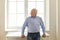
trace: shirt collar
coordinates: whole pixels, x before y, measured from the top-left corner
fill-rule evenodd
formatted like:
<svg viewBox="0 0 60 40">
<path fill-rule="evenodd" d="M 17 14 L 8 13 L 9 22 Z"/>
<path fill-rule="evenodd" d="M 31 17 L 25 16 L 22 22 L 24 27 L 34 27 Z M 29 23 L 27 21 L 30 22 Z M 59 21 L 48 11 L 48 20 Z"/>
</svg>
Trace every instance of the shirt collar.
<svg viewBox="0 0 60 40">
<path fill-rule="evenodd" d="M 31 16 L 31 18 L 36 18 L 36 16 L 34 17 Z"/>
</svg>

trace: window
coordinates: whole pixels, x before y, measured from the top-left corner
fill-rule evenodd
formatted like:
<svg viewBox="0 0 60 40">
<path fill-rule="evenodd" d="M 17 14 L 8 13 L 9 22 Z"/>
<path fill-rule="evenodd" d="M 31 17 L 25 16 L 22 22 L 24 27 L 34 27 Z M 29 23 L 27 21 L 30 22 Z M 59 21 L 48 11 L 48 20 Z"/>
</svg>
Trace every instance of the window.
<svg viewBox="0 0 60 40">
<path fill-rule="evenodd" d="M 28 14 L 29 16 L 32 8 L 36 8 L 38 11 L 37 17 L 38 16 L 39 16 L 43 18 L 44 21 L 44 0 L 28 0 Z"/>
<path fill-rule="evenodd" d="M 45 24 L 46 28 L 46 30 L 49 30 L 49 4 L 49 0 L 6 0 L 5 3 L 5 30 L 8 31 L 18 31 L 19 30 L 20 31 L 25 20 L 29 15 L 30 17 L 30 13 L 31 9 L 36 8 L 38 10 L 38 14 L 37 15 L 41 17 L 42 17 L 43 20 Z M 48 22 L 46 22 L 47 20 Z"/>
</svg>

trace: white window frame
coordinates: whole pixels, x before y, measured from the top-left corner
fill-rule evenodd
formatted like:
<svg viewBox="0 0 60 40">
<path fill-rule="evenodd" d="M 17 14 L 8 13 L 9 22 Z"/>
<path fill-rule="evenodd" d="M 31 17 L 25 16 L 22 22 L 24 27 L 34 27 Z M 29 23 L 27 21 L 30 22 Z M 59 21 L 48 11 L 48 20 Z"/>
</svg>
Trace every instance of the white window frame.
<svg viewBox="0 0 60 40">
<path fill-rule="evenodd" d="M 47 1 L 49 3 L 49 1 L 50 0 L 45 0 L 45 4 L 44 2 L 45 6 L 44 13 L 45 19 L 44 17 L 45 22 L 44 22 L 46 27 L 48 27 L 48 29 L 45 30 L 48 31 L 49 31 L 49 5 L 50 4 L 47 4 Z M 8 9 L 7 5 L 8 4 L 7 0 L 5 0 L 5 31 L 18 31 L 20 29 L 8 29 L 7 27 L 7 23 L 8 19 L 7 21 L 7 14 L 8 16 L 7 11 L 8 10 L 7 7 Z M 29 0 L 25 0 L 25 11 L 26 15 L 25 13 L 25 19 L 27 16 L 26 17 L 27 13 L 28 15 L 27 10 L 28 5 L 27 7 L 28 2 L 27 1 Z M 47 8 L 46 4 L 47 5 L 48 5 L 48 8 Z M 48 13 L 47 11 L 48 10 Z M 48 21 L 47 22 L 47 20 L 48 20 Z"/>
</svg>

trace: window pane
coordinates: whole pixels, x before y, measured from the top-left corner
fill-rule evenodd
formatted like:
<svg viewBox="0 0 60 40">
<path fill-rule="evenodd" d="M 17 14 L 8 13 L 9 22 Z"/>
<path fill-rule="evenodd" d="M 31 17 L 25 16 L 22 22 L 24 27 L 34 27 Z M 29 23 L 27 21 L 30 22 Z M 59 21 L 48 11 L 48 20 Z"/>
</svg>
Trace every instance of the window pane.
<svg viewBox="0 0 60 40">
<path fill-rule="evenodd" d="M 11 14 L 16 13 L 16 2 L 8 2 L 8 13 L 13 13 Z"/>
<path fill-rule="evenodd" d="M 23 24 L 25 19 L 24 16 L 24 14 L 17 14 L 17 25 L 18 27 L 22 27 Z"/>
<path fill-rule="evenodd" d="M 44 22 L 44 13 L 40 14 L 38 12 L 37 16 L 41 17 L 43 20 Z"/>
<path fill-rule="evenodd" d="M 38 13 L 44 13 L 44 2 L 37 2 L 37 7 Z"/>
<path fill-rule="evenodd" d="M 43 0 L 27 0 L 30 1 L 45 1 Z"/>
<path fill-rule="evenodd" d="M 35 3 L 36 2 L 28 2 L 28 13 L 30 13 L 33 8 L 36 8 Z"/>
<path fill-rule="evenodd" d="M 43 0 L 36 0 L 39 1 L 45 1 Z"/>
<path fill-rule="evenodd" d="M 9 14 L 8 17 L 8 28 L 15 28 L 16 26 L 16 14 Z"/>
<path fill-rule="evenodd" d="M 15 0 L 7 0 L 10 1 L 17 1 Z"/>
<path fill-rule="evenodd" d="M 31 11 L 29 14 L 28 12 L 28 17 L 31 16 Z"/>
<path fill-rule="evenodd" d="M 27 0 L 30 1 L 37 1 L 35 0 Z"/>
<path fill-rule="evenodd" d="M 17 2 L 17 13 L 24 13 L 24 2 Z"/>
<path fill-rule="evenodd" d="M 23 0 L 7 0 L 10 1 L 25 1 Z"/>
<path fill-rule="evenodd" d="M 23 0 L 16 0 L 19 1 L 25 1 Z"/>
</svg>

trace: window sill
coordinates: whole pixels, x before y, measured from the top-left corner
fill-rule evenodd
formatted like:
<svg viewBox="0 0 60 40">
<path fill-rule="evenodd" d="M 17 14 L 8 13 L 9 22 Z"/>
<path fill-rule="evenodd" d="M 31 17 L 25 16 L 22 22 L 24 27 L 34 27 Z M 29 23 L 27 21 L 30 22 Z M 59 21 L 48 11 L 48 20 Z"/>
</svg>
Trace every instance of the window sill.
<svg viewBox="0 0 60 40">
<path fill-rule="evenodd" d="M 7 37 L 21 37 L 21 32 L 8 32 L 6 36 Z M 46 33 L 47 37 L 49 37 L 49 35 L 50 34 Z M 41 37 L 43 33 L 41 31 L 40 33 Z M 25 36 L 27 36 L 27 33 L 25 33 Z"/>
<path fill-rule="evenodd" d="M 20 29 L 5 29 L 6 32 L 15 32 L 20 31 Z"/>
</svg>

